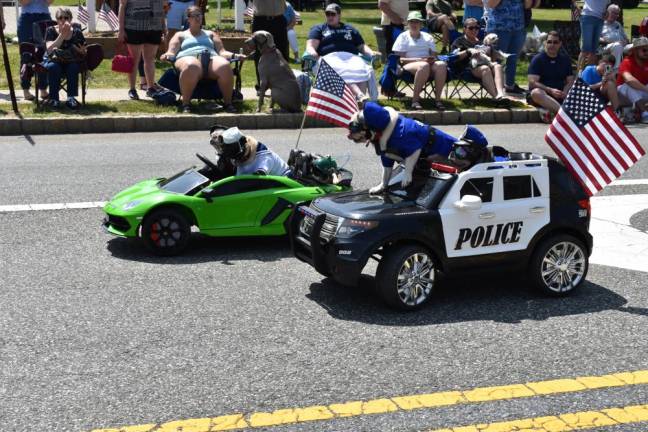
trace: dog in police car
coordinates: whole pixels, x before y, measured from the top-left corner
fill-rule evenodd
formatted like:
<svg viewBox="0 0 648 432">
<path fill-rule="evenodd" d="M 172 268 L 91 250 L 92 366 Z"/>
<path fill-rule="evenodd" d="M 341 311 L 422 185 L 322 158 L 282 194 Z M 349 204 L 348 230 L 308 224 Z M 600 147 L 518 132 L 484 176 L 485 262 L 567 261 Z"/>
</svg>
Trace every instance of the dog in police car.
<svg viewBox="0 0 648 432">
<path fill-rule="evenodd" d="M 251 37 L 244 42 L 247 52 L 255 51 L 260 55 L 258 65 L 258 72 L 260 84 L 258 91 L 259 98 L 257 105 L 257 112 L 261 111 L 267 89 L 271 89 L 271 109 L 276 102 L 281 109 L 290 112 L 301 112 L 301 101 L 302 101 L 300 89 L 294 73 L 280 52 L 275 46 L 273 37 L 268 31 L 255 31 Z"/>
</svg>

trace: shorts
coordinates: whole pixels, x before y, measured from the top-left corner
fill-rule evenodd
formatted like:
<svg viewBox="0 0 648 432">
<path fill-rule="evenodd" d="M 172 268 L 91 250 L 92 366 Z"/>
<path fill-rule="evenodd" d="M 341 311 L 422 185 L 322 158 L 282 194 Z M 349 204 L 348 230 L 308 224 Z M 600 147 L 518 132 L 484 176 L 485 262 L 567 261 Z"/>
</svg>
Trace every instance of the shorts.
<svg viewBox="0 0 648 432">
<path fill-rule="evenodd" d="M 540 107 L 540 105 L 536 104 L 533 100 L 531 94 L 531 92 L 529 91 L 526 96 L 526 100 L 527 104 L 536 107 Z M 559 98 L 555 98 L 547 93 L 547 95 L 555 100 L 556 100 L 561 106 L 564 100 L 565 99 Z"/>
<path fill-rule="evenodd" d="M 141 31 L 125 29 L 126 37 L 126 43 L 130 45 L 141 45 L 143 44 L 158 45 L 161 43 L 162 35 L 162 30 L 157 30 Z"/>
<path fill-rule="evenodd" d="M 618 86 L 618 92 L 621 97 L 626 99 L 634 105 L 638 102 L 648 102 L 648 91 L 644 91 L 635 89 L 626 84 L 621 84 L 623 85 Z"/>
<path fill-rule="evenodd" d="M 167 13 L 167 25 L 168 29 L 173 30 L 183 30 L 186 22 L 186 10 L 191 6 L 195 5 L 194 1 L 184 2 L 176 1 L 172 0 L 168 2 L 170 7 Z"/>
<path fill-rule="evenodd" d="M 432 32 L 436 32 L 440 31 L 439 23 L 438 22 L 437 23 L 439 15 L 434 17 L 428 17 L 427 20 L 427 25 L 428 29 Z"/>
</svg>

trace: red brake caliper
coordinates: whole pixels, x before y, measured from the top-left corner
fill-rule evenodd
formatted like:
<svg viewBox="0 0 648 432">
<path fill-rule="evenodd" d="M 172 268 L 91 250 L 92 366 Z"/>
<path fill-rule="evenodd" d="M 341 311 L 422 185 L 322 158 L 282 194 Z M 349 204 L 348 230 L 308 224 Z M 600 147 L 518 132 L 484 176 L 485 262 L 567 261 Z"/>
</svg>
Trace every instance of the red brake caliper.
<svg viewBox="0 0 648 432">
<path fill-rule="evenodd" d="M 152 224 L 150 237 L 157 246 L 160 246 L 159 239 L 160 241 L 160 235 L 159 233 L 161 228 L 159 223 Z"/>
</svg>

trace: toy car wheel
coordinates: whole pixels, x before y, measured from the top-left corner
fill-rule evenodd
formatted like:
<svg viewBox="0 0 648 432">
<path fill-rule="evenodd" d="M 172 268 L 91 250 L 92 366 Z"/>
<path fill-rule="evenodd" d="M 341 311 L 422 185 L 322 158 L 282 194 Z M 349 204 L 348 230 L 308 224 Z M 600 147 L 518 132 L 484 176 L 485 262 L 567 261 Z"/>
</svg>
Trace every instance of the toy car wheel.
<svg viewBox="0 0 648 432">
<path fill-rule="evenodd" d="M 378 291 L 386 303 L 395 308 L 403 310 L 414 310 L 420 307 L 429 299 L 435 284 L 436 269 L 434 260 L 429 251 L 422 247 L 413 245 L 404 245 L 393 249 L 386 253 L 379 264 L 376 275 Z"/>
<path fill-rule="evenodd" d="M 553 296 L 563 296 L 569 294 L 581 285 L 585 279 L 588 269 L 588 257 L 584 244 L 578 239 L 569 235 L 556 235 L 542 242 L 535 251 L 531 261 L 530 273 L 534 284 L 540 291 Z"/>
<path fill-rule="evenodd" d="M 146 246 L 157 255 L 168 256 L 176 255 L 182 252 L 185 248 L 188 242 L 190 234 L 190 224 L 185 215 L 180 211 L 170 208 L 156 210 L 147 216 L 142 224 L 141 236 Z"/>
</svg>

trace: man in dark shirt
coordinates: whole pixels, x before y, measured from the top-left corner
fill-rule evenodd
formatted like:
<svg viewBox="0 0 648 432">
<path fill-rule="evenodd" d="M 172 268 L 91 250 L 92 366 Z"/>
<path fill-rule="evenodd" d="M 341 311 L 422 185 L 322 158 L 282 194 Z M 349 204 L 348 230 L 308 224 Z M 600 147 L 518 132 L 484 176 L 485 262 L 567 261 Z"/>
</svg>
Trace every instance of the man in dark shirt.
<svg viewBox="0 0 648 432">
<path fill-rule="evenodd" d="M 351 26 L 340 21 L 341 17 L 341 8 L 336 4 L 329 4 L 326 8 L 325 12 L 326 16 L 326 23 L 315 25 L 310 30 L 307 39 L 307 53 L 315 58 L 329 54 L 333 52 L 348 52 L 352 54 L 357 54 L 366 51 L 364 41 L 358 30 Z M 374 54 L 369 50 L 369 55 Z"/>
<path fill-rule="evenodd" d="M 575 80 L 570 58 L 566 55 L 560 53 L 560 49 L 562 44 L 559 34 L 555 31 L 550 31 L 545 44 L 545 51 L 538 54 L 533 58 L 529 66 L 528 71 L 529 89 L 531 89 L 530 97 L 530 102 L 540 107 L 554 115 L 559 111 L 561 104 L 565 98 L 569 89 Z M 549 122 L 551 117 L 544 115 L 543 120 Z"/>
</svg>

